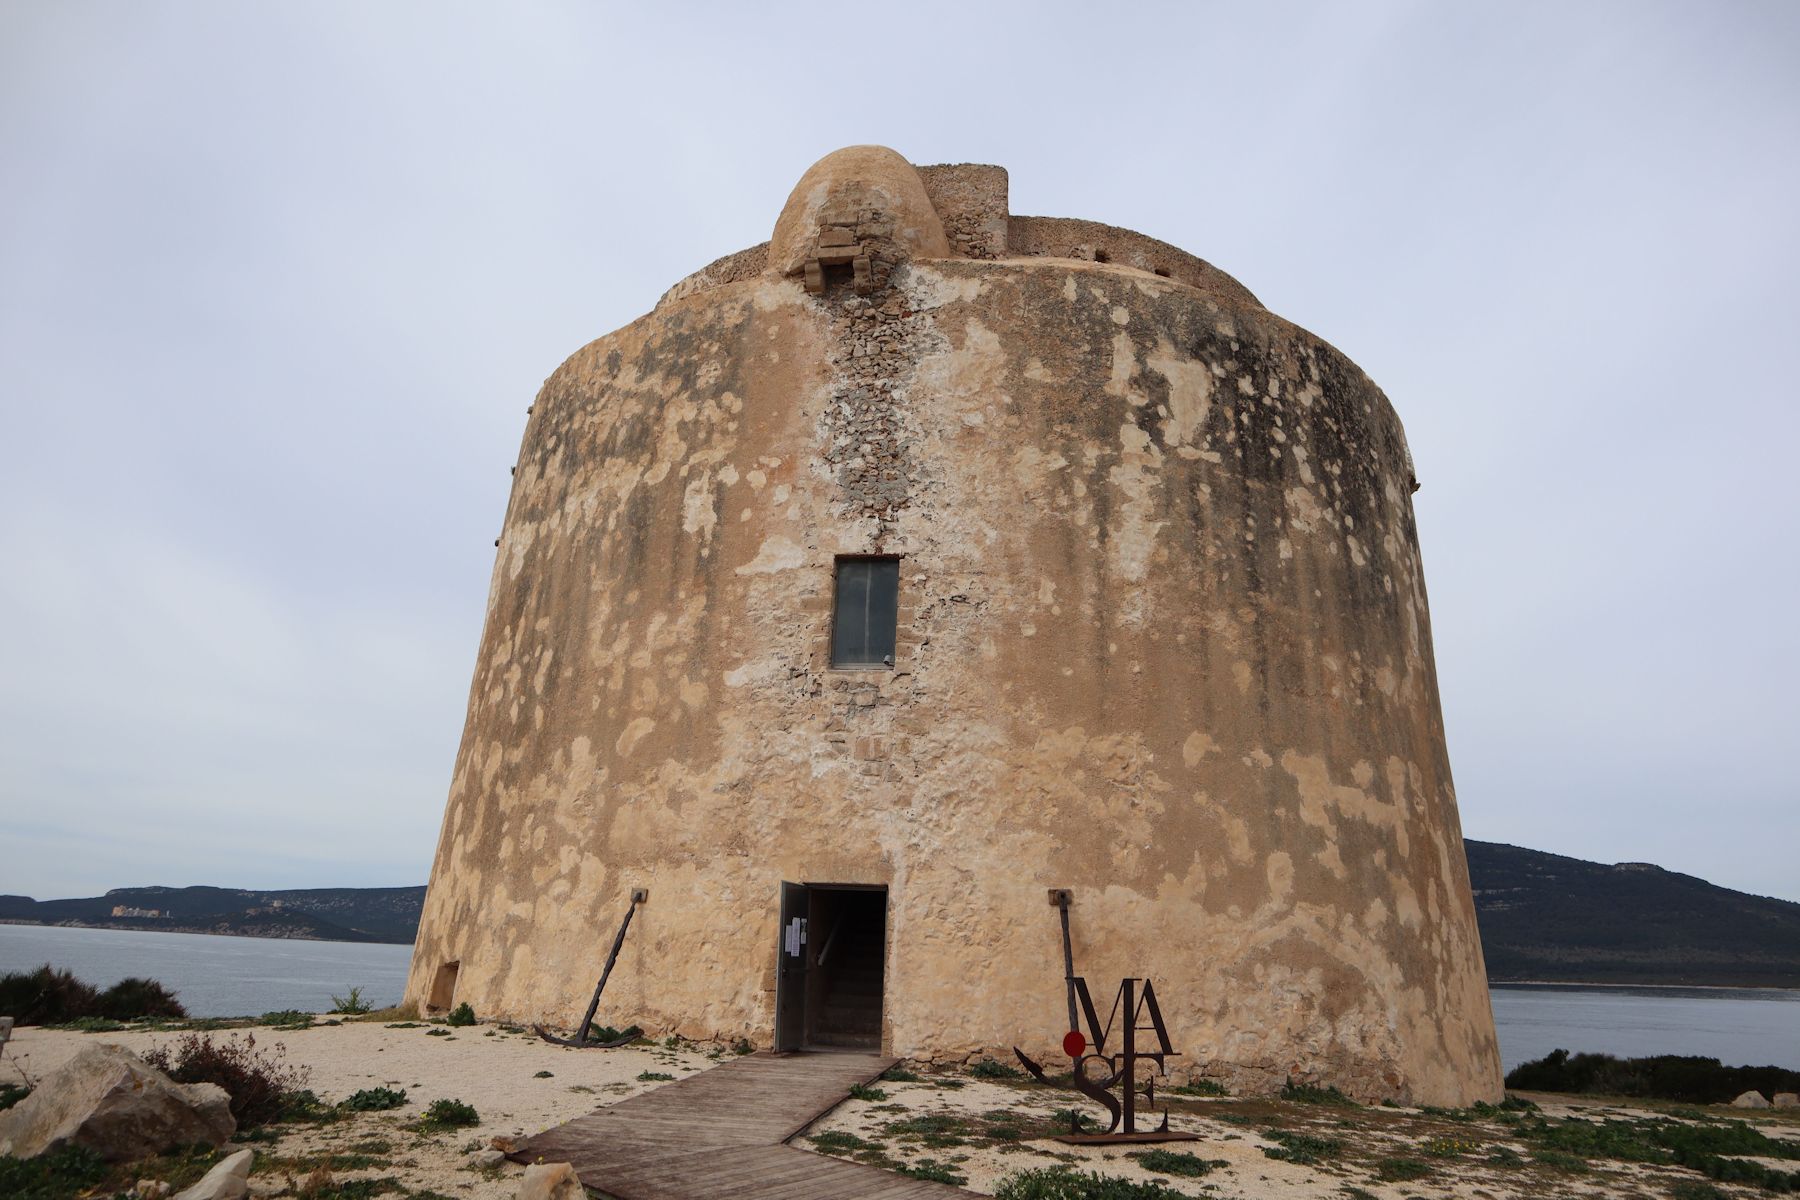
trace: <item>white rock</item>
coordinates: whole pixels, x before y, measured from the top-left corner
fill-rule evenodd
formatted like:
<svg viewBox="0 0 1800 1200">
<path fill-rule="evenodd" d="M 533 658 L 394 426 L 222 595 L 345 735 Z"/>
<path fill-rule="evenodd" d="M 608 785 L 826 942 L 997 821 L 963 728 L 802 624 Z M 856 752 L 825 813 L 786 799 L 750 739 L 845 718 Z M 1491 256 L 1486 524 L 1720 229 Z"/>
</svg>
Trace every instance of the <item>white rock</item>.
<svg viewBox="0 0 1800 1200">
<path fill-rule="evenodd" d="M 242 1200 L 248 1193 L 248 1176 L 254 1155 L 254 1150 L 243 1149 L 220 1161 L 199 1181 L 176 1196 L 173 1200 Z"/>
<path fill-rule="evenodd" d="M 479 1168 L 496 1168 L 506 1161 L 506 1154 L 498 1149 L 491 1148 L 479 1151 L 472 1156 L 470 1161 L 472 1166 Z"/>
<path fill-rule="evenodd" d="M 1752 1090 L 1742 1093 L 1730 1103 L 1732 1107 L 1748 1109 L 1765 1109 L 1770 1107 L 1770 1102 L 1759 1091 Z"/>
<path fill-rule="evenodd" d="M 173 1190 L 172 1185 L 165 1181 L 149 1179 L 141 1179 L 136 1182 L 131 1190 L 131 1194 L 141 1200 L 165 1200 Z"/>
<path fill-rule="evenodd" d="M 63 1066 L 43 1079 L 31 1093 L 0 1117 L 0 1154 L 29 1159 L 70 1144 L 86 1147 L 110 1162 L 134 1161 L 176 1146 L 200 1144 L 217 1147 L 232 1135 L 237 1125 L 229 1110 L 229 1095 L 213 1084 L 181 1085 L 117 1045 L 89 1045 Z"/>
<path fill-rule="evenodd" d="M 527 1167 L 517 1193 L 517 1200 L 585 1200 L 586 1194 L 572 1164 L 564 1163 L 538 1164 Z"/>
</svg>

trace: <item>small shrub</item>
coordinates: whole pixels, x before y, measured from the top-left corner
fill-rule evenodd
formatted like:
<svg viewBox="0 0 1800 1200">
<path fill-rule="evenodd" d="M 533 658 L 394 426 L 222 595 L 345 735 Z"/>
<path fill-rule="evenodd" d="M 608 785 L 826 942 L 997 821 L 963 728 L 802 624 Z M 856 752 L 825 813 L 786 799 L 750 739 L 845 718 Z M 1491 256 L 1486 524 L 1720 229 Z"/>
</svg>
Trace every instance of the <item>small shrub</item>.
<svg viewBox="0 0 1800 1200">
<path fill-rule="evenodd" d="M 478 1125 L 481 1118 L 474 1107 L 456 1099 L 438 1099 L 428 1106 L 419 1124 L 434 1129 L 443 1129 Z"/>
<path fill-rule="evenodd" d="M 283 1047 L 258 1052 L 254 1035 L 246 1034 L 242 1041 L 232 1036 L 215 1041 L 211 1034 L 189 1033 L 172 1045 L 157 1046 L 141 1057 L 179 1083 L 214 1083 L 229 1093 L 231 1110 L 241 1128 L 250 1128 L 279 1119 L 289 1095 L 299 1090 L 307 1075 L 305 1068 L 285 1064 Z"/>
<path fill-rule="evenodd" d="M 1144 1169 L 1158 1173 L 1186 1177 L 1198 1177 L 1206 1175 L 1216 1168 L 1229 1165 L 1228 1160 L 1207 1160 L 1191 1153 L 1158 1149 L 1153 1149 L 1135 1156 L 1138 1162 Z"/>
<path fill-rule="evenodd" d="M 651 1071 L 643 1071 L 636 1077 L 638 1081 L 655 1082 L 673 1081 L 675 1077 L 671 1074 Z"/>
<path fill-rule="evenodd" d="M 755 1052 L 755 1046 L 746 1038 L 740 1037 L 734 1044 L 732 1048 L 734 1054 L 741 1056 L 749 1055 Z"/>
<path fill-rule="evenodd" d="M 433 1029 L 427 1029 L 426 1036 L 449 1038 L 455 1037 L 449 1030 L 432 1028 Z"/>
<path fill-rule="evenodd" d="M 888 1096 L 885 1091 L 877 1087 L 860 1083 L 852 1085 L 849 1090 L 849 1097 L 856 1100 L 878 1102 L 887 1100 Z"/>
<path fill-rule="evenodd" d="M 984 1057 L 981 1061 L 970 1067 L 968 1073 L 978 1078 L 989 1079 L 1018 1079 L 1023 1077 L 1023 1072 L 993 1059 Z"/>
<path fill-rule="evenodd" d="M 350 1111 L 384 1111 L 402 1107 L 407 1101 L 407 1091 L 382 1087 L 356 1091 L 340 1103 L 340 1107 Z"/>
<path fill-rule="evenodd" d="M 1221 1098 L 1230 1097 L 1230 1092 L 1224 1086 L 1212 1080 L 1203 1078 L 1195 1078 L 1182 1085 L 1168 1089 L 1171 1094 Z"/>
<path fill-rule="evenodd" d="M 886 1081 L 899 1083 L 906 1082 L 919 1082 L 923 1078 L 919 1075 L 898 1065 L 888 1069 L 882 1073 L 881 1078 Z"/>
<path fill-rule="evenodd" d="M 533 1078 L 554 1078 L 553 1072 L 546 1070 L 539 1070 L 534 1074 Z"/>
<path fill-rule="evenodd" d="M 67 1146 L 31 1159 L 20 1159 L 9 1156 L 0 1157 L 0 1195 L 10 1200 L 68 1200 L 98 1185 L 108 1173 L 107 1165 L 98 1155 L 85 1147 Z"/>
<path fill-rule="evenodd" d="M 10 1084 L 0 1084 L 0 1112 L 9 1109 L 30 1094 L 31 1088 L 27 1086 Z"/>
<path fill-rule="evenodd" d="M 914 1164 L 900 1165 L 894 1168 L 897 1173 L 921 1180 L 946 1184 L 960 1187 L 968 1182 L 967 1177 L 959 1173 L 949 1165 L 941 1164 L 927 1157 Z"/>
<path fill-rule="evenodd" d="M 1414 1181 L 1425 1177 L 1431 1173 L 1431 1169 L 1427 1164 L 1414 1159 L 1402 1157 L 1392 1157 L 1379 1160 L 1377 1164 L 1377 1178 L 1386 1182 Z"/>
<path fill-rule="evenodd" d="M 138 977 L 129 977 L 119 981 L 98 995 L 98 1015 L 119 1021 L 183 1019 L 188 1014 L 174 993 L 157 981 Z"/>
<path fill-rule="evenodd" d="M 1462 1139 L 1447 1137 L 1433 1137 L 1422 1143 L 1420 1149 L 1427 1156 L 1437 1158 L 1456 1158 L 1468 1153 L 1472 1153 L 1480 1148 L 1477 1143 Z"/>
<path fill-rule="evenodd" d="M 1348 1107 L 1360 1107 L 1357 1103 L 1334 1086 L 1320 1086 L 1296 1082 L 1290 1077 L 1285 1083 L 1280 1093 L 1280 1098 L 1287 1101 L 1302 1103 Z"/>
<path fill-rule="evenodd" d="M 86 1017 L 101 1016 L 98 1006 L 99 994 L 95 988 L 79 980 L 68 970 L 57 970 L 46 964 L 31 972 L 12 972 L 0 976 L 0 1012 L 14 1017 L 19 1026 L 62 1024 Z"/>
<path fill-rule="evenodd" d="M 829 1130 L 810 1137 L 809 1141 L 823 1153 L 838 1155 L 845 1155 L 854 1151 L 874 1148 L 874 1144 L 854 1134 L 844 1131 Z"/>
<path fill-rule="evenodd" d="M 468 1027 L 477 1024 L 477 1018 L 470 1004 L 465 1000 L 446 1016 L 446 1023 L 453 1027 Z"/>
<path fill-rule="evenodd" d="M 362 1015 L 374 1011 L 374 1006 L 363 998 L 363 989 L 359 986 L 350 986 L 347 996 L 332 995 L 333 1007 L 329 1010 L 332 1014 L 353 1015 Z"/>
<path fill-rule="evenodd" d="M 590 1028 L 588 1038 L 589 1042 L 617 1042 L 641 1036 L 642 1031 L 638 1026 L 633 1025 L 621 1030 L 608 1026 L 598 1026 Z"/>
<path fill-rule="evenodd" d="M 1137 1182 L 1117 1177 L 1103 1176 L 1097 1173 L 1078 1173 L 1065 1166 L 1024 1170 L 1001 1179 L 994 1192 L 994 1200 L 1179 1200 L 1183 1194 L 1159 1182 Z"/>
</svg>

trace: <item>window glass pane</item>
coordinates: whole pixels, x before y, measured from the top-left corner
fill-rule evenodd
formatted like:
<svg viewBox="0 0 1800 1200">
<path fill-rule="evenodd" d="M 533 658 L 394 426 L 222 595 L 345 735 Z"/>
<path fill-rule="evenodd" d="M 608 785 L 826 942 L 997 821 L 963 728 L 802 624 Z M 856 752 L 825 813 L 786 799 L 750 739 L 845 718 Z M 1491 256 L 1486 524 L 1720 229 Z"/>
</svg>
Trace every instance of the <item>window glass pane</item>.
<svg viewBox="0 0 1800 1200">
<path fill-rule="evenodd" d="M 838 559 L 836 573 L 832 662 L 834 666 L 881 666 L 894 653 L 897 609 L 898 559 Z"/>
</svg>

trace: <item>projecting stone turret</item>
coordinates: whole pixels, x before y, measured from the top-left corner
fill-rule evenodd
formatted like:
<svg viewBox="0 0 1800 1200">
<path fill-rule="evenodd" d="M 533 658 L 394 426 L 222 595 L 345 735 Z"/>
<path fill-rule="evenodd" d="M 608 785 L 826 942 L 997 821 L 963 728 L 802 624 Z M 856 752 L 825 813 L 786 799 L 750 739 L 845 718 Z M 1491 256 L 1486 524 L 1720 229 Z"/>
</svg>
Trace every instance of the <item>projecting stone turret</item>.
<svg viewBox="0 0 1800 1200">
<path fill-rule="evenodd" d="M 998 166 L 913 167 L 891 150 L 854 146 L 809 169 L 783 209 L 771 243 L 723 258 L 673 287 L 652 313 L 580 350 L 545 383 L 525 433 L 408 997 L 440 1008 L 466 999 L 483 1015 L 568 1025 L 580 1012 L 632 888 L 648 889 L 601 1005 L 611 1023 L 780 1046 L 861 1044 L 920 1059 L 1055 1049 L 1068 1019 L 1054 889 L 1068 889 L 1076 969 L 1107 995 L 1123 974 L 1152 977 L 1186 1074 L 1272 1091 L 1289 1076 L 1335 1084 L 1358 1096 L 1456 1105 L 1501 1094 L 1498 1058 L 1438 704 L 1404 433 L 1383 393 L 1331 346 L 1266 311 L 1235 279 L 1164 242 L 1087 221 L 1012 216 Z"/>
</svg>

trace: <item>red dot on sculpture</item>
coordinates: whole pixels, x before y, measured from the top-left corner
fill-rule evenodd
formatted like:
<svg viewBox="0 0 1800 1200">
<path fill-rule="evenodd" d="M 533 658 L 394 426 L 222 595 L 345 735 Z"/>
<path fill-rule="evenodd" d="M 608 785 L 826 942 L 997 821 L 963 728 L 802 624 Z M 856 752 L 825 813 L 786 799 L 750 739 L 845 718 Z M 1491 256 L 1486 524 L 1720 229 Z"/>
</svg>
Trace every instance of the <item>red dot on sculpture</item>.
<svg viewBox="0 0 1800 1200">
<path fill-rule="evenodd" d="M 1063 1038 L 1062 1045 L 1065 1053 L 1072 1058 L 1082 1056 L 1087 1046 L 1086 1039 L 1080 1031 L 1069 1031 Z"/>
</svg>

